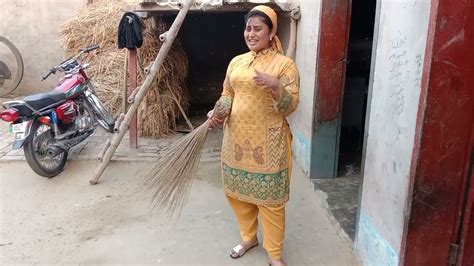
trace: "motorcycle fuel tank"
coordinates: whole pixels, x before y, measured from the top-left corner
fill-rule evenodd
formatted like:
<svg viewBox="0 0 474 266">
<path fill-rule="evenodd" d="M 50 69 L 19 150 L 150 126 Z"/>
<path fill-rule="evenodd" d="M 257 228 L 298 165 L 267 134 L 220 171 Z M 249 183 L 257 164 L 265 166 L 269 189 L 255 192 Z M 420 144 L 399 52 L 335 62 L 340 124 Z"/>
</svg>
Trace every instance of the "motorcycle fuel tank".
<svg viewBox="0 0 474 266">
<path fill-rule="evenodd" d="M 82 76 L 78 74 L 73 74 L 75 75 L 66 75 L 60 82 L 54 90 L 59 91 L 65 93 L 67 93 L 74 88 L 78 87 L 77 86 L 82 84 L 85 80 Z"/>
</svg>

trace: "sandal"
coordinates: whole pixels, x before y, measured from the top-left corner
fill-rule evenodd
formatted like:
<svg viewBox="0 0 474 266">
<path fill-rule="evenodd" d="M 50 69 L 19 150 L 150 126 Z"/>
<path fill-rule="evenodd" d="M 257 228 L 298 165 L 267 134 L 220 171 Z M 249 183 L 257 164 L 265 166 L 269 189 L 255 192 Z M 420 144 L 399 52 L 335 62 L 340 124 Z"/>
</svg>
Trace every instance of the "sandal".
<svg viewBox="0 0 474 266">
<path fill-rule="evenodd" d="M 242 257 L 246 252 L 255 247 L 259 245 L 258 241 L 251 246 L 246 249 L 240 244 L 234 247 L 230 252 L 230 256 L 232 259 L 236 259 Z"/>
</svg>

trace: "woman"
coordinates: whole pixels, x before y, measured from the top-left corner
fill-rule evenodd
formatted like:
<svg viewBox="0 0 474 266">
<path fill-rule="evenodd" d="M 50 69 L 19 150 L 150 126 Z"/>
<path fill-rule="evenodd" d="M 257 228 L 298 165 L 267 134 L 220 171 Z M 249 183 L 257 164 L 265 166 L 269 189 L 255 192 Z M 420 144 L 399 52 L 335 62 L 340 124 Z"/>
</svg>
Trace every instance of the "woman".
<svg viewBox="0 0 474 266">
<path fill-rule="evenodd" d="M 258 225 L 257 218 L 259 212 L 263 235 L 263 244 L 269 256 L 270 265 L 286 265 L 282 259 L 282 253 L 285 225 L 285 204 L 289 198 L 289 185 L 291 170 L 291 133 L 285 117 L 296 109 L 298 103 L 299 75 L 294 62 L 282 54 L 281 44 L 277 36 L 277 14 L 268 6 L 257 6 L 246 15 L 244 37 L 250 52 L 235 57 L 229 64 L 220 101 L 225 104 L 229 114 L 224 120 L 213 117 L 213 111 L 209 112 L 212 127 L 217 127 L 225 122 L 222 149 L 222 173 L 225 193 L 239 223 L 242 242 L 231 250 L 230 257 L 237 258 L 243 256 L 247 250 L 258 245 L 257 232 Z"/>
</svg>

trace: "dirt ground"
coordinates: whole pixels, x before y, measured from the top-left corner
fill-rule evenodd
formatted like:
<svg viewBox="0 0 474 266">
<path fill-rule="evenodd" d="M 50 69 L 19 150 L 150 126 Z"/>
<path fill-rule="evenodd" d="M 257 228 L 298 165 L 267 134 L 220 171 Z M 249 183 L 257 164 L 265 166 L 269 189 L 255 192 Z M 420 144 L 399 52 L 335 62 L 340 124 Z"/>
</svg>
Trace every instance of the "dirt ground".
<svg viewBox="0 0 474 266">
<path fill-rule="evenodd" d="M 221 187 L 219 162 L 207 162 L 201 164 L 198 180 L 194 182 L 191 194 L 179 220 L 170 220 L 155 210 L 151 210 L 143 193 L 143 183 L 138 173 L 151 163 L 119 162 L 110 164 L 99 185 L 93 187 L 87 183 L 97 165 L 95 161 L 70 161 L 62 174 L 52 179 L 43 178 L 34 174 L 24 162 L 0 162 L 1 227 L 0 234 L 0 264 L 24 263 L 29 264 L 119 264 L 200 265 L 266 265 L 266 253 L 261 245 L 238 260 L 231 260 L 228 255 L 229 249 L 239 241 L 239 233 L 231 210 L 226 201 Z M 315 194 L 312 185 L 296 166 L 292 181 L 291 199 L 287 208 L 287 224 L 284 257 L 290 265 L 352 265 L 356 263 L 349 245 L 340 237 L 336 228 L 332 225 Z"/>
<path fill-rule="evenodd" d="M 151 162 L 116 162 L 109 165 L 99 185 L 92 186 L 88 183 L 98 162 L 91 160 L 82 160 L 78 158 L 67 163 L 64 173 L 52 179 L 42 178 L 33 173 L 25 161 L 0 161 L 0 264 L 147 264 L 170 265 L 266 265 L 266 253 L 261 245 L 237 260 L 230 259 L 228 255 L 229 249 L 240 241 L 238 229 L 232 212 L 225 199 L 221 186 L 219 162 L 213 161 L 201 163 L 198 179 L 194 182 L 190 197 L 179 219 L 171 220 L 156 210 L 151 210 L 143 192 L 144 188 L 140 174 Z M 356 262 L 349 243 L 341 237 L 340 229 L 334 226 L 310 182 L 298 167 L 294 167 L 290 199 L 287 209 L 287 221 L 284 257 L 290 265 L 354 265 Z M 12 136 L 6 133 L 9 125 L 0 122 L 0 154 L 10 150 Z M 220 134 L 211 134 L 209 138 L 218 138 Z"/>
</svg>

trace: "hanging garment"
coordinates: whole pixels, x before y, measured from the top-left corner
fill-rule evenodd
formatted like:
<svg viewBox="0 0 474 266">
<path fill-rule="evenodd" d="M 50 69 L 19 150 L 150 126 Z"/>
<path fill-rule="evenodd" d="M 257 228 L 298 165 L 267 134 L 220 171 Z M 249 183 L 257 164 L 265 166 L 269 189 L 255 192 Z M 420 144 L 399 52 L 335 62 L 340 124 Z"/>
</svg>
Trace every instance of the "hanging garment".
<svg viewBox="0 0 474 266">
<path fill-rule="evenodd" d="M 142 21 L 138 15 L 132 12 L 126 12 L 123 16 L 119 24 L 118 33 L 118 48 L 121 49 L 125 48 L 130 49 L 134 49 L 139 48 L 143 45 L 143 40 L 142 31 L 143 25 Z"/>
</svg>

